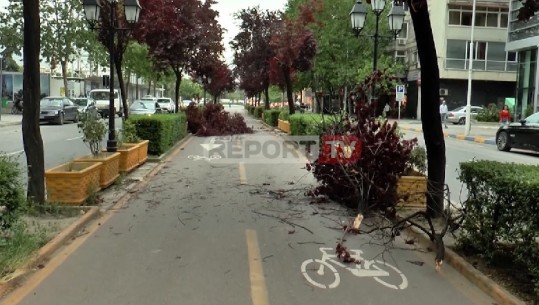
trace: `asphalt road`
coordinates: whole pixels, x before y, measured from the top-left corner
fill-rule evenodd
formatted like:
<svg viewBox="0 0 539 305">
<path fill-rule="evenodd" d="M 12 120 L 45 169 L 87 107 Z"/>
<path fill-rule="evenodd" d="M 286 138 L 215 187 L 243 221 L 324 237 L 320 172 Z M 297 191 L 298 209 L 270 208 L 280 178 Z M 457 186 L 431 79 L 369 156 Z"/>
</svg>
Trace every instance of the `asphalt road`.
<svg viewBox="0 0 539 305">
<path fill-rule="evenodd" d="M 327 247 L 332 255 L 337 241 L 342 236 L 341 223 L 351 218 L 345 210 L 329 203 L 313 204 L 303 194 L 305 189 L 313 185 L 314 179 L 304 168 L 304 160 L 300 158 L 283 164 L 257 154 L 249 158 L 207 159 L 209 139 L 193 138 L 186 147 L 173 157 L 155 177 L 121 209 L 116 210 L 108 221 L 101 221 L 97 231 L 86 234 L 86 241 L 72 252 L 60 266 L 44 266 L 47 276 L 37 280 L 38 286 L 27 293 L 19 304 L 35 305 L 108 304 L 201 304 L 245 305 L 294 304 L 324 305 L 331 304 L 472 304 L 482 305 L 495 303 L 445 263 L 441 273 L 435 272 L 433 254 L 406 244 L 399 238 L 390 246 L 383 246 L 378 236 L 359 235 L 347 236 L 346 244 L 350 250 L 361 250 L 364 264 L 341 265 L 327 258 L 323 270 L 318 259 L 322 258 L 321 248 Z M 259 132 L 255 135 L 242 136 L 242 141 L 224 140 L 225 145 L 232 145 L 237 155 L 242 155 L 242 142 L 266 140 L 273 135 Z M 257 123 L 249 119 L 248 124 L 257 127 Z"/>
<path fill-rule="evenodd" d="M 63 125 L 40 124 L 40 128 L 44 146 L 45 170 L 69 161 L 76 157 L 90 154 L 89 149 L 83 141 L 76 124 L 77 123 L 67 122 Z M 0 127 L 0 153 L 10 155 L 18 159 L 21 168 L 26 168 L 26 157 L 24 151 L 21 125 L 8 126 Z M 116 129 L 121 128 L 122 118 L 116 118 L 115 125 Z M 103 148 L 106 148 L 106 139 L 103 143 Z M 26 171 L 24 171 L 24 180 L 26 183 Z"/>
<path fill-rule="evenodd" d="M 498 151 L 495 145 L 481 144 L 469 141 L 458 140 L 454 138 L 445 137 L 446 151 L 446 183 L 449 187 L 451 194 L 451 200 L 454 202 L 463 202 L 467 197 L 467 190 L 463 185 L 458 178 L 460 170 L 460 163 L 475 160 L 492 160 L 502 162 L 512 162 L 526 164 L 539 165 L 539 153 L 520 150 L 512 150 L 509 152 Z M 420 145 L 424 146 L 423 134 L 421 133 L 407 131 L 405 137 L 410 138 L 417 137 L 419 141 Z"/>
</svg>

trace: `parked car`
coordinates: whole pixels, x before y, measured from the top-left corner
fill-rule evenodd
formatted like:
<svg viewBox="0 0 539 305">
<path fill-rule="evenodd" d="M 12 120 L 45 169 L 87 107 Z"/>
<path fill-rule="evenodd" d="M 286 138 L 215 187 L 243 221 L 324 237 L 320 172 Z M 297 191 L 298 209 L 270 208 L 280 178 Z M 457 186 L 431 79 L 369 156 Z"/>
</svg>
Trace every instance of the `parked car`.
<svg viewBox="0 0 539 305">
<path fill-rule="evenodd" d="M 520 149 L 531 150 L 539 152 L 539 111 L 538 113 L 533 114 L 517 123 L 511 123 L 506 125 L 502 125 L 498 130 L 496 134 L 496 143 L 498 150 L 504 151 L 508 151 L 513 148 Z"/>
<path fill-rule="evenodd" d="M 175 112 L 175 105 L 171 98 L 163 97 L 159 98 L 157 98 L 157 102 L 161 108 L 163 112 L 167 112 L 171 113 Z"/>
<path fill-rule="evenodd" d="M 464 125 L 466 120 L 466 106 L 462 106 L 448 112 L 447 121 L 451 123 L 456 124 Z M 479 106 L 471 106 L 471 118 L 475 118 L 480 111 L 484 110 L 484 108 Z"/>
<path fill-rule="evenodd" d="M 136 100 L 131 105 L 129 110 L 130 114 L 134 114 L 151 115 L 155 114 L 162 113 L 162 111 L 158 103 L 154 101 L 150 100 Z"/>
<path fill-rule="evenodd" d="M 108 117 L 109 112 L 110 98 L 110 89 L 94 89 L 89 92 L 89 97 L 95 101 L 96 107 L 98 111 L 102 117 Z M 123 114 L 123 105 L 120 90 L 114 89 L 114 98 L 113 103 L 114 101 L 115 114 L 122 118 Z"/>
<path fill-rule="evenodd" d="M 72 100 L 78 107 L 79 113 L 83 113 L 87 111 L 88 109 L 95 108 L 96 106 L 94 99 L 83 97 L 80 98 L 72 98 Z"/>
<path fill-rule="evenodd" d="M 62 125 L 66 121 L 72 121 L 76 123 L 79 119 L 79 115 L 78 106 L 72 102 L 69 98 L 61 96 L 51 96 L 43 98 L 40 102 L 40 121 L 49 122 L 53 122 Z"/>
</svg>

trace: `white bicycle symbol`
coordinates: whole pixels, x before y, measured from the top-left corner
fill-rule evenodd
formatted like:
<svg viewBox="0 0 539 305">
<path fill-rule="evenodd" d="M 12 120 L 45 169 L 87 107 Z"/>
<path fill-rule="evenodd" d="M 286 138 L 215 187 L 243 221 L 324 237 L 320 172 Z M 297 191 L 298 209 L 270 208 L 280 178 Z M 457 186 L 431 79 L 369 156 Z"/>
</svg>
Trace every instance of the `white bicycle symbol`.
<svg viewBox="0 0 539 305">
<path fill-rule="evenodd" d="M 402 290 L 407 288 L 408 284 L 406 276 L 397 268 L 385 262 L 377 260 L 364 260 L 360 255 L 364 252 L 360 250 L 349 250 L 352 257 L 361 262 L 357 264 L 352 263 L 347 265 L 339 261 L 336 255 L 328 253 L 335 250 L 332 248 L 320 248 L 322 255 L 322 259 L 309 259 L 304 261 L 301 266 L 301 272 L 308 282 L 319 288 L 336 288 L 340 283 L 340 276 L 337 270 L 333 265 L 339 266 L 349 271 L 356 277 L 373 277 L 375 281 L 389 288 Z M 333 281 L 329 278 L 330 283 L 327 285 L 316 281 L 312 276 L 323 276 L 325 267 L 333 273 Z M 398 277 L 398 285 L 389 283 L 390 271 L 394 274 L 392 278 L 395 282 L 395 278 Z M 383 280 L 384 277 L 387 277 L 387 281 Z"/>
<path fill-rule="evenodd" d="M 208 157 L 199 155 L 189 155 L 188 158 L 190 160 L 198 161 L 203 160 L 208 161 L 217 160 L 222 158 L 221 155 L 217 154 L 215 154 Z"/>
</svg>

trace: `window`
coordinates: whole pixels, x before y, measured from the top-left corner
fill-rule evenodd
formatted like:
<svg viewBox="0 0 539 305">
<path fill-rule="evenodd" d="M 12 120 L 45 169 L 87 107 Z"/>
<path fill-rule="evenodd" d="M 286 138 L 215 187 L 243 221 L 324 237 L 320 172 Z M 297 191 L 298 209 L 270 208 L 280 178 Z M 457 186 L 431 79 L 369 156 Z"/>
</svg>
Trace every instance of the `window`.
<svg viewBox="0 0 539 305">
<path fill-rule="evenodd" d="M 501 42 L 490 42 L 479 41 L 474 42 L 473 63 L 473 69 L 487 71 L 516 71 L 517 55 L 515 52 L 505 52 L 505 44 Z M 470 42 L 462 40 L 453 40 L 449 39 L 447 42 L 447 47 L 445 65 L 445 69 L 467 69 L 468 65 L 469 50 Z"/>
<path fill-rule="evenodd" d="M 409 23 L 405 22 L 402 24 L 402 28 L 397 37 L 397 38 L 406 39 L 408 38 L 408 24 Z"/>
<path fill-rule="evenodd" d="M 487 56 L 488 60 L 499 61 L 505 61 L 506 59 L 505 44 L 500 42 L 489 42 L 488 45 L 488 52 Z"/>
<path fill-rule="evenodd" d="M 456 59 L 465 59 L 467 58 L 466 53 L 466 41 L 462 40 L 447 40 L 447 58 Z"/>
<path fill-rule="evenodd" d="M 508 11 L 500 8 L 494 8 L 476 7 L 475 21 L 474 26 L 481 27 L 503 28 L 507 28 L 508 22 Z M 471 7 L 467 6 L 466 7 L 450 5 L 448 13 L 448 24 L 458 26 L 471 26 L 472 22 L 473 12 Z"/>
<path fill-rule="evenodd" d="M 506 13 L 501 13 L 500 16 L 500 27 L 505 28 L 509 27 L 508 26 L 508 14 Z"/>
<path fill-rule="evenodd" d="M 486 26 L 489 27 L 498 27 L 498 17 L 499 15 L 495 13 L 491 13 L 489 12 L 486 16 Z"/>
<path fill-rule="evenodd" d="M 487 14 L 484 12 L 477 12 L 476 10 L 475 22 L 475 26 L 484 27 L 486 23 Z"/>
<path fill-rule="evenodd" d="M 472 12 L 462 12 L 461 19 L 461 24 L 459 25 L 470 26 L 471 26 L 472 22 Z"/>
<path fill-rule="evenodd" d="M 510 62 L 517 62 L 517 53 L 515 52 L 507 52 L 507 61 Z"/>
<path fill-rule="evenodd" d="M 452 25 L 460 25 L 460 11 L 450 10 L 449 13 L 449 24 Z"/>
<path fill-rule="evenodd" d="M 475 58 L 473 59 L 481 60 L 485 60 L 486 58 L 487 43 L 485 42 L 476 42 L 475 47 Z"/>
</svg>

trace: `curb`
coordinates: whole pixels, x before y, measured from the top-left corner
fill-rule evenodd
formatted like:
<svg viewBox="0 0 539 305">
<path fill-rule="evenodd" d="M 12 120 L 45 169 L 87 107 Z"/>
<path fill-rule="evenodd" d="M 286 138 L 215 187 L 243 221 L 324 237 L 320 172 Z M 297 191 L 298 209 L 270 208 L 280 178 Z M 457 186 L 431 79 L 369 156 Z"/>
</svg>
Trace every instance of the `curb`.
<svg viewBox="0 0 539 305">
<path fill-rule="evenodd" d="M 25 275 L 32 267 L 41 262 L 54 253 L 91 221 L 98 217 L 100 213 L 99 206 L 93 206 L 81 217 L 79 218 L 63 230 L 45 245 L 38 250 L 38 253 L 22 266 L 19 270 L 25 270 L 9 280 L 7 282 L 0 285 L 0 296 L 11 289 L 18 278 Z"/>
<path fill-rule="evenodd" d="M 444 136 L 446 137 L 453 138 L 458 140 L 462 140 L 469 141 L 481 144 L 496 145 L 496 141 L 491 139 L 488 139 L 484 137 L 480 136 L 465 136 L 462 134 L 450 134 L 446 132 L 444 132 Z M 405 127 L 399 126 L 400 129 L 408 131 L 412 131 L 421 133 L 423 129 L 419 128 Z"/>
<path fill-rule="evenodd" d="M 482 290 L 482 291 L 502 305 L 526 305 L 526 303 L 498 284 L 489 278 L 473 266 L 452 250 L 446 247 L 445 248 L 445 259 L 455 270 L 469 280 L 473 284 Z M 432 242 L 425 234 L 415 227 L 408 227 L 406 230 L 407 233 L 416 237 L 423 246 L 432 246 Z"/>
</svg>

